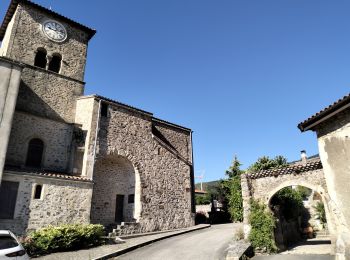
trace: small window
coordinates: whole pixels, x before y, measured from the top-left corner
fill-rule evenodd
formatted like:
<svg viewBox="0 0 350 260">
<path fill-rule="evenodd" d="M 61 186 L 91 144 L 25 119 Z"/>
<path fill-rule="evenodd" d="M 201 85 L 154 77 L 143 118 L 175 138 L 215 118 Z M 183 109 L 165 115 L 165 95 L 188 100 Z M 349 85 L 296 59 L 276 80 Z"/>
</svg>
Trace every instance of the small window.
<svg viewBox="0 0 350 260">
<path fill-rule="evenodd" d="M 47 54 L 46 50 L 42 48 L 39 48 L 36 53 L 35 59 L 34 62 L 34 66 L 41 67 L 39 68 L 44 68 L 44 69 L 46 68 L 47 60 L 46 56 Z"/>
<path fill-rule="evenodd" d="M 129 204 L 134 203 L 134 194 L 129 194 L 128 197 L 128 202 Z"/>
<path fill-rule="evenodd" d="M 34 195 L 34 199 L 41 199 L 42 191 L 42 185 L 36 185 L 35 188 Z"/>
<path fill-rule="evenodd" d="M 108 104 L 104 103 L 102 103 L 101 106 L 101 116 L 103 117 L 107 117 L 108 115 Z"/>
<path fill-rule="evenodd" d="M 42 140 L 37 138 L 35 138 L 30 140 L 28 147 L 26 163 L 26 166 L 37 168 L 40 168 L 41 166 L 42 159 L 44 147 L 44 144 Z"/>
<path fill-rule="evenodd" d="M 53 55 L 50 61 L 48 68 L 48 70 L 58 73 L 59 73 L 61 65 L 61 61 L 62 59 L 60 55 L 58 54 L 53 54 Z"/>
</svg>

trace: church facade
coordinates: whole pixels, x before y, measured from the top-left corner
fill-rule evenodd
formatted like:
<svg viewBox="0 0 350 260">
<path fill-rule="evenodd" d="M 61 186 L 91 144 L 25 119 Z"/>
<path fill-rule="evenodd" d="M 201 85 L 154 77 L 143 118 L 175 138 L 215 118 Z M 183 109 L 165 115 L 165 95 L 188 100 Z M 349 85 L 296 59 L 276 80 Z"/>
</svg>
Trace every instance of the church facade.
<svg viewBox="0 0 350 260">
<path fill-rule="evenodd" d="M 97 95 L 84 96 L 84 76 L 88 43 L 96 31 L 28 0 L 12 0 L 0 29 L 1 50 L 0 55 L 0 229 L 8 229 L 20 234 L 46 226 L 67 223 L 99 223 L 111 228 L 121 223 L 126 223 L 121 233 L 147 232 L 187 227 L 194 224 L 194 188 L 192 140 L 192 130 L 154 117 L 152 113 Z"/>
</svg>

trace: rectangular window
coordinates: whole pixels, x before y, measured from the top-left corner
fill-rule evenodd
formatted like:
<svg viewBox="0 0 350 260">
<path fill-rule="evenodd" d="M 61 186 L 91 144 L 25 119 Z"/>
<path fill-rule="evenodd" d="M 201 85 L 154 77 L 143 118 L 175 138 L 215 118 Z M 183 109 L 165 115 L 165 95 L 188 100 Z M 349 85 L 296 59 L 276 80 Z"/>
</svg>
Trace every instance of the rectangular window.
<svg viewBox="0 0 350 260">
<path fill-rule="evenodd" d="M 17 182 L 3 181 L 1 182 L 0 191 L 0 219 L 13 219 L 14 215 L 15 208 L 19 183 Z"/>
<path fill-rule="evenodd" d="M 128 202 L 129 204 L 134 203 L 134 194 L 129 194 L 128 197 Z"/>
<path fill-rule="evenodd" d="M 108 104 L 102 102 L 101 105 L 101 109 L 100 113 L 101 111 L 101 116 L 103 117 L 107 117 L 108 115 Z"/>
</svg>

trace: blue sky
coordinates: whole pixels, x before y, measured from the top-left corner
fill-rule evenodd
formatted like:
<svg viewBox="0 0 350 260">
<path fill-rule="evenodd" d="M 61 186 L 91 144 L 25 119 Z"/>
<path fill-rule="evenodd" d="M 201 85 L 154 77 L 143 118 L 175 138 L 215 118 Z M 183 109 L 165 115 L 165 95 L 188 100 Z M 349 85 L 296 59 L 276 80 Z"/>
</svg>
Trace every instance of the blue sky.
<svg viewBox="0 0 350 260">
<path fill-rule="evenodd" d="M 205 181 L 222 178 L 234 155 L 247 167 L 262 155 L 284 155 L 290 160 L 299 159 L 300 150 L 306 149 L 309 155 L 317 153 L 317 141 L 314 133 L 300 133 L 297 124 L 349 92 L 350 76 L 350 1 L 300 0 L 222 0 L 218 1 L 210 0 L 106 0 L 102 1 L 66 0 L 35 0 L 40 4 L 97 30 L 97 34 L 90 42 L 85 80 L 87 94 L 97 93 L 154 113 L 155 116 L 194 129 L 194 150 L 196 175 L 205 170 Z M 1 19 L 10 0 L 0 1 Z"/>
</svg>

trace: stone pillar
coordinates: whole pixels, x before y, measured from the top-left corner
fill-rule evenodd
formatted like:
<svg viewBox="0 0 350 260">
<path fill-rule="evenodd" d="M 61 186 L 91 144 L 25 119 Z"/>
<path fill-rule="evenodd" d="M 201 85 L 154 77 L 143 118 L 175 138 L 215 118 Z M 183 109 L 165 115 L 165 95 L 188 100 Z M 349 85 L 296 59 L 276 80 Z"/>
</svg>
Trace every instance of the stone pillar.
<svg viewBox="0 0 350 260">
<path fill-rule="evenodd" d="M 247 239 L 251 228 L 249 222 L 250 206 L 251 192 L 249 186 L 248 174 L 242 174 L 241 177 L 241 188 L 242 192 L 243 210 L 243 219 L 244 235 L 245 239 Z"/>
<path fill-rule="evenodd" d="M 19 64 L 0 58 L 0 137 L 1 135 L 0 142 L 0 186 L 1 183 L 6 156 L 9 139 L 11 130 L 13 117 L 18 94 L 21 76 L 22 68 Z"/>
</svg>

